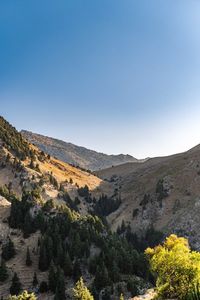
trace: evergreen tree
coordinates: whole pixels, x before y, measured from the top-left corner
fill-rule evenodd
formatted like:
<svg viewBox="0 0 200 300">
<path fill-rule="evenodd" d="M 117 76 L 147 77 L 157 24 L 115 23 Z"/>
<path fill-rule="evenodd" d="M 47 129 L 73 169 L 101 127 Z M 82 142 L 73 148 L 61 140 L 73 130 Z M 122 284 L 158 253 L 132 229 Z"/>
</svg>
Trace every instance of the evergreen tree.
<svg viewBox="0 0 200 300">
<path fill-rule="evenodd" d="M 44 241 L 42 241 L 40 247 L 39 265 L 39 269 L 43 272 L 47 270 L 49 266 L 47 254 L 46 247 L 44 243 Z"/>
<path fill-rule="evenodd" d="M 14 275 L 12 279 L 12 283 L 10 289 L 10 294 L 13 295 L 18 295 L 20 292 L 21 288 L 21 284 L 19 279 L 16 272 L 15 274 L 14 272 Z"/>
<path fill-rule="evenodd" d="M 120 272 L 119 267 L 118 267 L 116 262 L 114 260 L 113 265 L 113 266 L 110 272 L 110 276 L 111 280 L 115 283 L 120 281 Z"/>
<path fill-rule="evenodd" d="M 8 277 L 8 274 L 6 265 L 3 259 L 1 260 L 0 271 L 0 282 L 4 282 Z"/>
<path fill-rule="evenodd" d="M 59 241 L 56 248 L 56 264 L 60 266 L 64 265 L 63 264 L 64 251 L 63 249 L 61 240 L 59 240 Z"/>
<path fill-rule="evenodd" d="M 24 219 L 24 223 L 23 228 L 24 238 L 28 238 L 31 233 L 34 232 L 34 226 L 32 218 L 29 212 L 27 212 Z"/>
<path fill-rule="evenodd" d="M 27 266 L 31 266 L 32 265 L 32 261 L 30 255 L 29 247 L 27 247 L 26 258 L 26 264 Z"/>
<path fill-rule="evenodd" d="M 98 291 L 99 290 L 100 290 L 105 287 L 110 285 L 110 280 L 108 275 L 108 271 L 104 264 L 104 262 L 102 265 L 97 267 L 96 276 L 95 274 L 94 284 Z"/>
<path fill-rule="evenodd" d="M 83 281 L 82 276 L 76 284 L 74 289 L 73 287 L 73 299 L 76 300 L 92 300 L 94 299 L 87 287 L 85 285 Z"/>
<path fill-rule="evenodd" d="M 42 281 L 40 284 L 40 285 L 39 289 L 40 293 L 44 293 L 48 292 L 48 285 L 46 281 Z"/>
<path fill-rule="evenodd" d="M 73 271 L 73 278 L 75 282 L 80 278 L 82 274 L 81 270 L 80 263 L 77 259 L 74 264 Z"/>
<path fill-rule="evenodd" d="M 7 240 L 6 244 L 3 245 L 2 250 L 2 258 L 7 261 L 8 260 L 15 256 L 15 254 L 16 254 L 14 245 L 10 238 L 8 238 L 8 242 Z"/>
<path fill-rule="evenodd" d="M 57 276 L 54 264 L 52 263 L 51 263 L 48 276 L 48 285 L 50 290 L 55 293 L 56 289 L 57 281 Z"/>
<path fill-rule="evenodd" d="M 57 300 L 64 300 L 66 299 L 65 292 L 65 283 L 63 270 L 59 267 L 58 266 L 57 275 L 56 273 L 57 278 L 57 282 L 56 291 L 54 299 Z"/>
<path fill-rule="evenodd" d="M 72 263 L 69 255 L 68 252 L 64 254 L 63 263 L 62 267 L 64 272 L 64 275 L 67 276 L 71 276 L 72 274 Z"/>
<path fill-rule="evenodd" d="M 35 287 L 38 285 L 38 281 L 36 272 L 34 272 L 33 280 L 32 284 L 34 288 Z"/>
</svg>

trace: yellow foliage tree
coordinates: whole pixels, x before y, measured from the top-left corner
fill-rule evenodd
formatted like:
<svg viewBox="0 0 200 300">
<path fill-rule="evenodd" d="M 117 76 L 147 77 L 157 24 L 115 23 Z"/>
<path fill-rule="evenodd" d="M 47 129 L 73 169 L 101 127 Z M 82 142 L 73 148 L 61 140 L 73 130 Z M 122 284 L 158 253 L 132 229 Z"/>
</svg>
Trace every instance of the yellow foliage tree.
<svg viewBox="0 0 200 300">
<path fill-rule="evenodd" d="M 124 300 L 124 297 L 122 293 L 120 296 L 120 300 Z"/>
<path fill-rule="evenodd" d="M 37 299 L 33 293 L 30 294 L 26 291 L 23 292 L 23 293 L 18 296 L 10 296 L 8 300 L 37 300 Z"/>
<path fill-rule="evenodd" d="M 160 245 L 154 248 L 147 248 L 145 252 L 149 260 L 152 272 L 156 275 L 157 279 L 156 283 L 158 295 L 162 297 L 183 299 L 194 286 L 199 282 L 200 278 L 200 253 L 194 252 L 196 251 L 191 251 L 188 243 L 187 239 L 171 234 L 165 241 L 163 245 Z"/>
<path fill-rule="evenodd" d="M 74 289 L 73 287 L 73 299 L 76 300 L 94 300 L 94 299 L 87 287 L 85 285 L 83 281 L 83 280 L 82 276 L 79 281 L 76 284 Z"/>
</svg>

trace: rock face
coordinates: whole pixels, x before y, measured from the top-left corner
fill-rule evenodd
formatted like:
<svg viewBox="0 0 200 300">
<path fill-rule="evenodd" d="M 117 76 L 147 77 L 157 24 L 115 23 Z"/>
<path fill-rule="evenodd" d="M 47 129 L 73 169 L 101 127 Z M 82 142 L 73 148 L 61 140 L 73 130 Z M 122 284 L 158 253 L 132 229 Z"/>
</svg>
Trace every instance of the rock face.
<svg viewBox="0 0 200 300">
<path fill-rule="evenodd" d="M 118 211 L 109 216 L 109 221 L 114 230 L 121 224 L 123 219 L 127 225 L 130 223 L 132 230 L 137 232 L 142 235 L 146 229 L 152 226 L 157 230 L 161 231 L 166 235 L 173 233 L 189 238 L 190 243 L 195 249 L 200 250 L 200 232 L 199 234 L 200 221 L 200 147 L 198 146 L 184 153 L 171 156 L 151 159 L 141 164 L 130 163 L 97 172 L 101 178 L 113 182 L 116 188 L 120 189 L 122 203 Z"/>
<path fill-rule="evenodd" d="M 21 132 L 24 137 L 43 151 L 51 155 L 56 157 L 61 160 L 68 163 L 73 164 L 82 168 L 91 170 L 92 171 L 96 170 L 103 169 L 114 166 L 129 162 L 139 162 L 141 161 L 129 155 L 122 155 L 124 154 L 116 155 L 109 155 L 101 153 L 91 150 L 69 143 L 59 140 L 30 132 L 24 130 Z"/>
</svg>

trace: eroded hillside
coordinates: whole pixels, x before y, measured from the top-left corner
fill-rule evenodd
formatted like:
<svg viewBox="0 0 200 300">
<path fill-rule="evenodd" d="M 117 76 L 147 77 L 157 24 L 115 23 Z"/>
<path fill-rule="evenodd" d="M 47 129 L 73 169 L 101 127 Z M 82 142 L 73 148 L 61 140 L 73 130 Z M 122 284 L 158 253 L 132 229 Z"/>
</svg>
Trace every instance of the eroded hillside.
<svg viewBox="0 0 200 300">
<path fill-rule="evenodd" d="M 167 157 L 151 159 L 141 164 L 130 163 L 97 172 L 100 177 L 113 183 L 116 188 L 120 189 L 122 203 L 119 209 L 108 217 L 114 231 L 124 221 L 131 226 L 133 232 L 138 232 L 141 236 L 147 228 L 152 227 L 167 234 L 174 232 L 190 238 L 191 243 L 196 249 L 200 249 L 200 239 L 199 230 L 200 222 L 199 218 L 200 210 L 200 147 L 198 146 L 182 154 Z"/>
</svg>

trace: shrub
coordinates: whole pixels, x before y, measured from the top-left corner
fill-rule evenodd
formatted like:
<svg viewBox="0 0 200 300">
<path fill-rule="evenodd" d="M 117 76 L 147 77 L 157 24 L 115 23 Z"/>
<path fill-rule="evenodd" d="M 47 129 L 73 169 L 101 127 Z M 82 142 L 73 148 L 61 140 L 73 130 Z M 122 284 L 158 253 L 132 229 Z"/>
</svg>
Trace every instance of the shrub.
<svg viewBox="0 0 200 300">
<path fill-rule="evenodd" d="M 151 269 L 153 273 L 157 278 L 156 283 L 157 287 L 158 295 L 162 297 L 183 299 L 192 289 L 194 285 L 196 285 L 200 278 L 200 253 L 195 252 L 190 250 L 187 239 L 171 234 L 165 241 L 163 245 L 160 245 L 154 248 L 147 248 L 145 252 L 149 260 Z"/>
<path fill-rule="evenodd" d="M 87 287 L 85 285 L 83 281 L 82 276 L 79 281 L 76 284 L 74 289 L 73 290 L 73 299 L 76 300 L 92 300 L 94 299 Z"/>
</svg>

